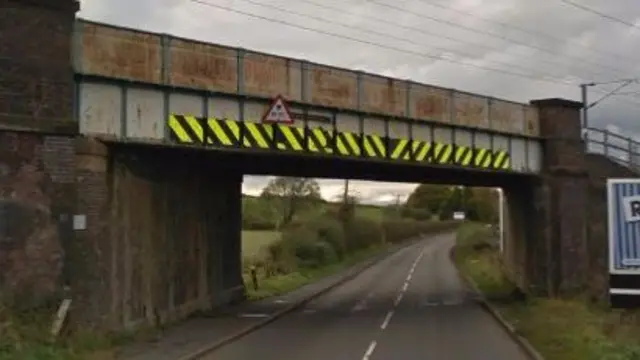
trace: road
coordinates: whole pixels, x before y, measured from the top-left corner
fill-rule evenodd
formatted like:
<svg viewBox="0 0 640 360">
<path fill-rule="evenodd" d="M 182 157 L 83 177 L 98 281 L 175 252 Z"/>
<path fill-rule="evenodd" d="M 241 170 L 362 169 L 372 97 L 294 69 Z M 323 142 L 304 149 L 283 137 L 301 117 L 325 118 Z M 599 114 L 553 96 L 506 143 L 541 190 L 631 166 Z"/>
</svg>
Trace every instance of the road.
<svg viewBox="0 0 640 360">
<path fill-rule="evenodd" d="M 417 359 L 460 360 L 490 359 L 523 360 L 528 358 L 498 324 L 473 299 L 473 295 L 463 284 L 449 258 L 449 251 L 454 243 L 453 235 L 441 235 L 400 251 L 367 270 L 352 280 L 309 303 L 302 309 L 284 317 L 210 354 L 206 360 L 367 360 Z"/>
</svg>

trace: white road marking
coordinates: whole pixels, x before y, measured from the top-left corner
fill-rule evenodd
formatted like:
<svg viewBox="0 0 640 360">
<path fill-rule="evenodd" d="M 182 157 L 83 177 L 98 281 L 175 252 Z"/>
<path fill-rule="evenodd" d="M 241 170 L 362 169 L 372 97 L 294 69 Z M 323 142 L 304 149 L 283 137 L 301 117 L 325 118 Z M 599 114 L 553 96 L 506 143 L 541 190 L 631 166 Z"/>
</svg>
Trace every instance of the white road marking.
<svg viewBox="0 0 640 360">
<path fill-rule="evenodd" d="M 365 303 L 367 302 L 363 301 L 358 303 L 351 309 L 351 312 L 355 312 L 364 310 L 365 309 L 367 304 Z"/>
<path fill-rule="evenodd" d="M 397 307 L 400 303 L 401 302 L 403 297 L 403 293 L 401 293 L 403 292 L 399 293 L 394 302 L 394 307 Z"/>
<path fill-rule="evenodd" d="M 244 313 L 246 314 L 240 314 L 239 317 L 246 318 L 262 318 L 267 317 L 270 315 L 268 314 L 248 313 Z"/>
<path fill-rule="evenodd" d="M 277 300 L 275 300 L 274 303 L 279 304 L 289 303 L 288 302 L 287 300 L 279 299 Z"/>
<path fill-rule="evenodd" d="M 352 312 L 360 311 L 366 309 L 368 301 L 372 297 L 373 293 L 373 291 L 371 291 L 360 301 L 351 309 L 351 313 Z"/>
<path fill-rule="evenodd" d="M 403 286 L 402 290 L 398 293 L 393 305 L 394 308 L 389 311 L 386 316 L 380 327 L 380 329 L 384 331 L 389 324 L 394 314 L 395 308 L 399 305 L 403 298 L 404 294 L 407 290 L 412 279 L 413 274 L 417 266 L 421 259 L 424 254 L 425 248 L 423 248 L 419 255 L 414 261 L 410 269 Z M 368 360 L 373 353 L 375 349 L 377 344 L 375 340 L 370 343 L 370 344 L 362 359 L 363 360 Z M 366 301 L 371 294 L 365 298 L 352 309 L 353 312 L 362 305 L 363 307 Z"/>
<path fill-rule="evenodd" d="M 363 360 L 368 360 L 373 353 L 377 345 L 376 341 L 372 341 L 369 346 L 365 354 L 362 359 Z"/>
<path fill-rule="evenodd" d="M 385 330 L 389 323 L 394 313 L 394 310 L 392 310 L 388 312 L 380 328 L 382 329 L 380 330 Z"/>
</svg>

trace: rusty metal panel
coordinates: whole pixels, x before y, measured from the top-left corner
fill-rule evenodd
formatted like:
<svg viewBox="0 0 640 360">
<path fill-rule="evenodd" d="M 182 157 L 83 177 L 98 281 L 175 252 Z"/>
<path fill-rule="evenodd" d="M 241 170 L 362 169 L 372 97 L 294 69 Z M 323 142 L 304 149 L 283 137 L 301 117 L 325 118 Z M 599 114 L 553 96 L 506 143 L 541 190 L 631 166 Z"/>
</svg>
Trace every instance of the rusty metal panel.
<svg viewBox="0 0 640 360">
<path fill-rule="evenodd" d="M 386 136 L 386 128 L 384 118 L 372 117 L 367 117 L 363 119 L 363 133 L 369 135 L 377 135 L 382 137 Z"/>
<path fill-rule="evenodd" d="M 173 93 L 169 95 L 169 103 L 168 109 L 171 114 L 176 114 L 200 117 L 204 116 L 203 109 L 204 111 L 204 99 L 198 96 L 189 94 Z"/>
<path fill-rule="evenodd" d="M 525 105 L 524 113 L 525 121 L 525 134 L 529 136 L 533 136 L 537 137 L 540 136 L 539 116 L 538 112 L 538 108 L 533 106 Z"/>
<path fill-rule="evenodd" d="M 418 84 L 411 84 L 411 88 L 409 97 L 410 117 L 422 120 L 426 120 L 447 123 L 451 123 L 451 113 L 450 109 L 451 101 L 451 91 L 439 88 Z"/>
<path fill-rule="evenodd" d="M 406 113 L 407 91 L 408 83 L 401 80 L 376 76 L 366 74 L 361 76 L 360 109 L 367 112 L 386 114 L 405 117 Z"/>
<path fill-rule="evenodd" d="M 248 101 L 243 102 L 244 110 L 243 109 L 244 119 L 236 119 L 248 122 L 260 123 L 265 112 L 269 111 L 270 104 L 264 102 Z"/>
<path fill-rule="evenodd" d="M 489 128 L 489 102 L 487 97 L 458 92 L 453 92 L 453 99 L 454 105 L 453 122 L 454 124 L 487 129 Z"/>
<path fill-rule="evenodd" d="M 214 45 L 179 39 L 170 39 L 169 83 L 172 85 L 212 91 L 220 91 L 232 93 L 237 92 L 238 78 L 237 51 L 232 49 Z"/>
<path fill-rule="evenodd" d="M 524 132 L 525 114 L 523 105 L 505 101 L 492 99 L 491 102 L 491 126 L 493 130 L 509 133 L 523 134 Z"/>
<path fill-rule="evenodd" d="M 428 123 L 422 122 L 416 122 L 412 124 L 412 136 L 414 140 L 429 142 L 433 140 L 431 136 L 432 130 L 433 125 Z"/>
<path fill-rule="evenodd" d="M 311 103 L 316 105 L 337 107 L 351 109 L 356 109 L 357 105 L 357 80 L 356 73 L 324 66 L 309 64 L 306 76 L 307 89 Z"/>
<path fill-rule="evenodd" d="M 244 92 L 249 95 L 253 95 L 267 97 L 274 97 L 278 95 L 282 95 L 289 100 L 301 100 L 301 67 L 299 62 L 279 57 L 253 53 L 245 53 L 242 61 Z"/>
<path fill-rule="evenodd" d="M 133 88 L 127 90 L 126 127 L 126 136 L 131 138 L 163 140 L 164 136 L 164 131 L 166 119 L 164 117 L 164 94 L 159 90 L 138 89 Z"/>
<path fill-rule="evenodd" d="M 390 138 L 403 139 L 409 139 L 410 137 L 409 123 L 405 121 L 388 121 L 388 135 Z"/>
<path fill-rule="evenodd" d="M 116 78 L 128 79 L 154 83 L 159 83 L 161 79 L 161 39 L 158 35 L 139 32 L 90 23 L 79 22 L 80 31 L 75 36 L 82 36 L 81 43 L 82 43 L 79 62 L 81 68 L 76 70 L 85 74 L 99 75 Z"/>
<path fill-rule="evenodd" d="M 208 117 L 221 119 L 244 120 L 240 118 L 240 110 L 239 105 L 237 100 L 229 98 L 215 97 L 211 97 L 207 99 L 207 111 Z M 245 112 L 245 120 L 246 118 L 246 109 Z M 245 108 L 247 106 L 245 103 Z"/>
<path fill-rule="evenodd" d="M 121 115 L 122 103 L 122 91 L 120 87 L 112 85 L 85 83 L 79 85 L 80 94 L 79 125 L 80 133 L 85 134 L 110 135 L 120 137 L 122 129 L 122 119 Z"/>
<path fill-rule="evenodd" d="M 541 171 L 542 167 L 542 143 L 537 140 L 528 140 L 527 143 L 528 164 L 527 165 L 529 171 L 537 173 Z"/>
<path fill-rule="evenodd" d="M 360 121 L 359 117 L 354 115 L 342 113 L 338 113 L 336 116 L 336 130 L 343 132 L 352 132 L 358 134 L 360 133 L 360 125 L 359 121 Z"/>
</svg>

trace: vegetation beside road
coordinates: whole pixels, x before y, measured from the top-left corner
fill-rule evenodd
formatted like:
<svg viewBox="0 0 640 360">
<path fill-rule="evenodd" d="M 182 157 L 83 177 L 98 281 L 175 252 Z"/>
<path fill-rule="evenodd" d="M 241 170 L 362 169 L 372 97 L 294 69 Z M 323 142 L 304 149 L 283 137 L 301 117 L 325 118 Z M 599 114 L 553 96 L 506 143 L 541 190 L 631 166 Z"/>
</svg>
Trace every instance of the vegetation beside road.
<svg viewBox="0 0 640 360">
<path fill-rule="evenodd" d="M 486 189 L 460 188 L 425 184 L 418 186 L 405 202 L 384 206 L 360 205 L 358 199 L 345 193 L 340 201 L 332 203 L 320 199 L 318 187 L 314 180 L 308 179 L 278 177 L 272 180 L 258 197 L 245 197 L 243 204 L 244 234 L 243 243 L 244 277 L 249 298 L 258 299 L 287 292 L 382 252 L 391 246 L 419 236 L 453 230 L 460 224 L 450 220 L 454 211 L 464 210 L 472 218 L 489 221 L 496 220 L 497 210 L 491 203 L 493 193 Z"/>
<path fill-rule="evenodd" d="M 527 339 L 540 353 L 547 360 L 640 360 L 640 314 L 633 312 L 626 312 L 610 310 L 604 305 L 591 303 L 579 298 L 571 299 L 523 298 L 506 275 L 492 230 L 483 225 L 471 223 L 460 227 L 457 234 L 457 243 L 453 258 L 461 271 L 475 282 L 481 292 L 483 292 L 495 308 L 514 326 L 518 333 Z"/>
</svg>

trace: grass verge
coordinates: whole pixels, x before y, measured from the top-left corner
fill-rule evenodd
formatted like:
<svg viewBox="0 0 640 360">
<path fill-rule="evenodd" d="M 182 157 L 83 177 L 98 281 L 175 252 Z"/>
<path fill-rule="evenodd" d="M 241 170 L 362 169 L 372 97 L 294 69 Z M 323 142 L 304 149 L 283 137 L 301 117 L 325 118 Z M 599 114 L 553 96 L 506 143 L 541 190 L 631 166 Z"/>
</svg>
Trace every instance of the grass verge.
<svg viewBox="0 0 640 360">
<path fill-rule="evenodd" d="M 244 280 L 247 285 L 247 297 L 251 300 L 257 300 L 284 294 L 294 290 L 300 287 L 336 273 L 374 256 L 388 249 L 390 245 L 380 245 L 359 252 L 350 256 L 341 262 L 332 264 L 314 269 L 302 269 L 286 274 L 277 275 L 269 277 L 265 277 L 260 274 L 258 277 L 259 286 L 258 290 L 253 289 L 251 285 L 252 283 L 249 274 L 244 273 Z"/>
<path fill-rule="evenodd" d="M 640 314 L 610 310 L 602 306 L 588 303 L 580 299 L 562 299 L 530 298 L 525 301 L 514 301 L 510 296 L 516 288 L 506 275 L 489 229 L 477 224 L 469 224 L 459 228 L 454 259 L 460 270 L 475 282 L 480 291 L 484 293 L 492 304 L 514 327 L 519 334 L 527 339 L 546 360 L 640 360 Z"/>
</svg>

